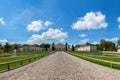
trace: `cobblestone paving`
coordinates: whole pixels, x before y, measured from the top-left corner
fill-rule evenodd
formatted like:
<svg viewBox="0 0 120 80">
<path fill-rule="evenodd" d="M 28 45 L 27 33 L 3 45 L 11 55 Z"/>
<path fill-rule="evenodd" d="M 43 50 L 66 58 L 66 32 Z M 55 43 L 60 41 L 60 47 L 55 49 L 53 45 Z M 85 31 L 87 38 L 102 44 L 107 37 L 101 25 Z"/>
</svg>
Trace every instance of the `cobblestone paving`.
<svg viewBox="0 0 120 80">
<path fill-rule="evenodd" d="M 20 71 L 5 77 L 1 78 L 1 80 L 120 80 L 120 71 L 118 70 L 111 69 L 106 67 L 102 66 L 89 62 L 86 61 L 75 57 L 65 53 L 66 52 L 56 52 L 56 53 L 42 59 L 37 63 L 36 64 L 29 67 Z"/>
</svg>

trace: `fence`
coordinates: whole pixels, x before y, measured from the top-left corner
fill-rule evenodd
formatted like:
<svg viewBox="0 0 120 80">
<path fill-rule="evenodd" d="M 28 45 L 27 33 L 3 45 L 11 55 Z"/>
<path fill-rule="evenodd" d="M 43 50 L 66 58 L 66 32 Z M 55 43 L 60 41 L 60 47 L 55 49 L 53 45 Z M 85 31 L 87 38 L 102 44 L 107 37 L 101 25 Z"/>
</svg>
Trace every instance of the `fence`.
<svg viewBox="0 0 120 80">
<path fill-rule="evenodd" d="M 74 54 L 72 54 L 83 59 L 96 63 L 100 65 L 108 66 L 109 67 L 113 68 L 120 69 L 120 62 L 116 62 L 104 60 L 93 58 L 82 55 Z"/>
<path fill-rule="evenodd" d="M 0 73 L 7 71 L 10 71 L 11 70 L 25 65 L 37 60 L 47 55 L 42 55 L 40 56 L 39 56 L 28 58 L 25 59 L 12 61 L 8 62 L 0 63 Z"/>
</svg>

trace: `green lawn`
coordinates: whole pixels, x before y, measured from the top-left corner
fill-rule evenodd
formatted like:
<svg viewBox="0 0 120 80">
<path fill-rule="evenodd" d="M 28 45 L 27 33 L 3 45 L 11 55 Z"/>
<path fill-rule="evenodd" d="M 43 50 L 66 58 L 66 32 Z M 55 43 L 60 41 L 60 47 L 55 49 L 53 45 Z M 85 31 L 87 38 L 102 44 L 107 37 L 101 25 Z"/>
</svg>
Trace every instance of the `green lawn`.
<svg viewBox="0 0 120 80">
<path fill-rule="evenodd" d="M 74 54 L 85 55 L 100 55 L 104 53 L 100 52 L 83 52 L 73 51 L 75 52 L 70 52 Z"/>
<path fill-rule="evenodd" d="M 111 61 L 118 62 L 120 62 L 120 58 L 107 57 L 103 56 L 105 57 L 101 56 L 88 56 L 90 57 L 99 59 Z"/>
<path fill-rule="evenodd" d="M 96 60 L 91 59 L 83 57 L 81 56 L 86 56 L 98 59 L 105 60 L 109 61 L 120 62 L 120 58 L 117 58 L 109 56 L 101 56 L 101 54 L 104 54 L 100 52 L 70 52 L 71 55 L 78 57 L 91 62 L 101 65 L 109 67 L 111 67 L 111 64 L 106 62 L 102 62 L 102 61 L 99 62 Z M 120 69 L 120 65 L 118 64 L 112 64 L 112 68 L 119 69 Z M 120 54 L 116 54 L 115 52 L 115 55 L 119 55 Z M 107 53 L 105 53 L 105 54 L 109 54 Z M 113 54 L 114 54 L 114 53 L 110 53 Z M 78 55 L 75 55 L 76 54 Z M 93 55 L 94 55 L 94 56 L 93 57 Z M 96 57 L 96 55 L 97 55 L 97 56 Z"/>
<path fill-rule="evenodd" d="M 0 63 L 13 61 L 23 59 L 28 58 L 33 56 L 22 56 L 20 57 L 14 57 L 6 58 L 2 58 L 0 59 Z"/>
<path fill-rule="evenodd" d="M 32 58 L 31 61 L 32 62 L 39 59 L 44 57 L 50 54 L 48 53 L 50 52 L 28 52 L 30 53 L 26 52 L 23 52 L 18 54 L 24 54 L 25 56 L 16 57 L 4 58 L 0 58 L 0 63 L 8 62 L 12 61 L 21 60 L 29 58 Z M 21 65 L 21 63 L 20 62 L 16 62 L 14 63 L 13 63 L 9 65 L 10 67 L 10 69 L 17 68 L 15 67 L 20 67 Z M 7 70 L 7 65 L 6 64 L 4 65 L 0 65 L 0 71 Z M 22 61 L 22 64 L 24 65 L 29 63 L 29 60 L 26 60 Z M 38 57 L 35 59 L 31 57 L 33 57 Z M 7 53 L 7 55 L 8 55 L 8 54 Z"/>
<path fill-rule="evenodd" d="M 50 52 L 45 51 L 43 52 L 19 52 L 18 56 L 19 54 L 23 54 L 23 56 L 10 57 L 0 58 L 0 63 L 12 61 L 23 59 L 32 57 L 36 56 L 40 56 L 44 54 L 48 54 Z M 2 55 L 6 56 L 7 55 L 7 56 L 12 54 L 9 54 L 11 53 L 8 54 L 0 54 L 0 56 L 4 56 Z"/>
</svg>

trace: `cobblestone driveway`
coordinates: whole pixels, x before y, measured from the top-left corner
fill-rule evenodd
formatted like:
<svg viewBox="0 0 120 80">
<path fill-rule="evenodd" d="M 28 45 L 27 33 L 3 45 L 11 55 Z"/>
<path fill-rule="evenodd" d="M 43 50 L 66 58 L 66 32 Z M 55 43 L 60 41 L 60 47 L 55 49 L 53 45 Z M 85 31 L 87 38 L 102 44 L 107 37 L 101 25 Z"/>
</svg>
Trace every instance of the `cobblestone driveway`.
<svg viewBox="0 0 120 80">
<path fill-rule="evenodd" d="M 118 70 L 111 69 L 106 67 L 102 66 L 89 62 L 86 61 L 70 55 L 65 53 L 66 52 L 56 52 L 56 53 L 46 57 L 40 60 L 36 64 L 22 70 L 8 76 L 6 76 L 0 80 L 120 80 L 120 71 Z"/>
</svg>

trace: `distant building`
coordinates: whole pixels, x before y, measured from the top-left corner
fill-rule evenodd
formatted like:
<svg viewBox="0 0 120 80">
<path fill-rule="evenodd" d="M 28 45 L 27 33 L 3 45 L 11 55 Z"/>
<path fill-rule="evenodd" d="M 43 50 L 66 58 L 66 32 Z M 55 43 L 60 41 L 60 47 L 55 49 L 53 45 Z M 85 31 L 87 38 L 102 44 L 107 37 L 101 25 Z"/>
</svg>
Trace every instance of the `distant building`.
<svg viewBox="0 0 120 80">
<path fill-rule="evenodd" d="M 19 52 L 23 52 L 23 46 L 22 45 L 18 45 L 18 47 L 17 51 Z"/>
<path fill-rule="evenodd" d="M 45 48 L 41 48 L 41 46 L 36 44 L 32 45 L 22 45 L 18 47 L 17 51 L 22 52 L 33 52 L 36 51 L 34 52 L 39 51 L 46 51 L 46 49 Z M 52 51 L 52 47 L 54 47 L 54 51 L 65 51 L 67 50 L 65 49 L 70 50 L 70 45 L 67 45 L 67 46 L 64 44 L 53 44 L 55 45 L 50 45 L 50 48 L 48 48 L 48 51 Z"/>
<path fill-rule="evenodd" d="M 118 46 L 117 44 L 118 49 L 117 52 L 120 52 L 120 38 L 118 41 Z"/>
<path fill-rule="evenodd" d="M 80 46 L 75 48 L 75 51 L 97 51 L 97 47 L 94 45 L 82 45 Z"/>
<path fill-rule="evenodd" d="M 42 48 L 36 44 L 32 45 L 27 45 L 23 46 L 23 50 L 24 52 L 28 52 L 39 51 L 45 51 L 45 48 Z"/>
<path fill-rule="evenodd" d="M 58 43 L 60 44 L 55 44 L 50 46 L 50 47 L 52 51 L 52 47 L 54 47 L 54 50 L 57 51 L 66 51 L 66 47 L 68 51 L 69 49 L 70 51 L 70 45 L 65 46 L 67 45 L 63 44 Z"/>
</svg>

